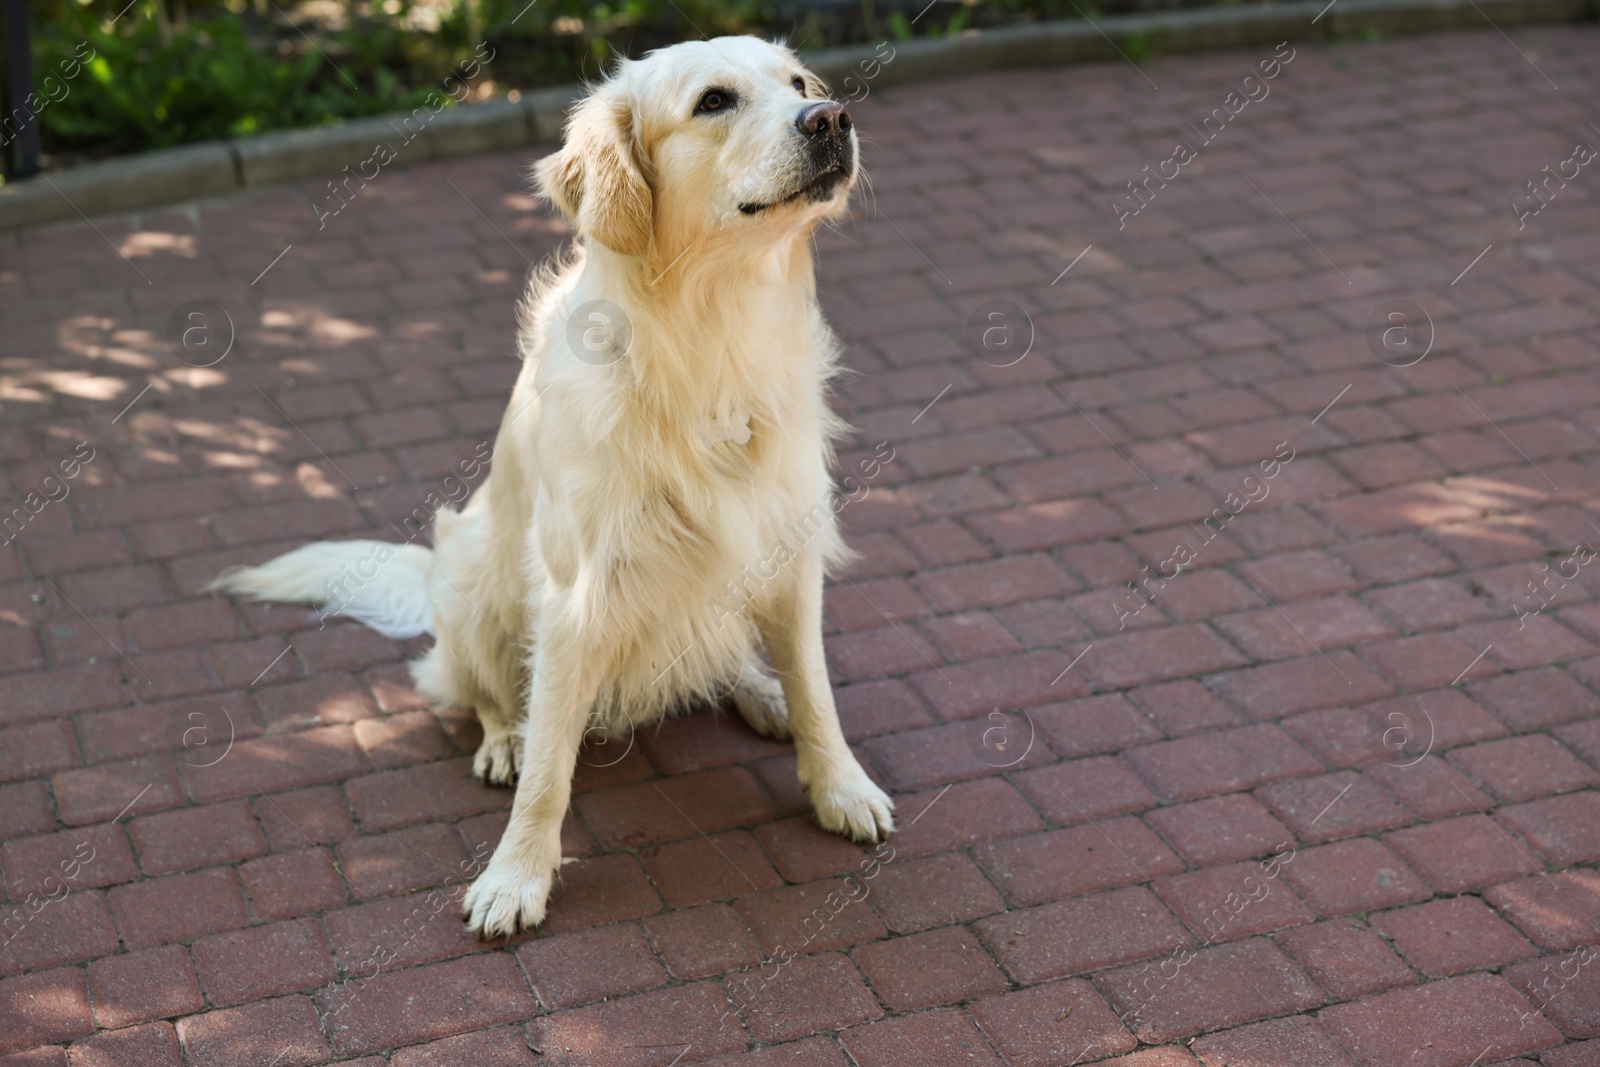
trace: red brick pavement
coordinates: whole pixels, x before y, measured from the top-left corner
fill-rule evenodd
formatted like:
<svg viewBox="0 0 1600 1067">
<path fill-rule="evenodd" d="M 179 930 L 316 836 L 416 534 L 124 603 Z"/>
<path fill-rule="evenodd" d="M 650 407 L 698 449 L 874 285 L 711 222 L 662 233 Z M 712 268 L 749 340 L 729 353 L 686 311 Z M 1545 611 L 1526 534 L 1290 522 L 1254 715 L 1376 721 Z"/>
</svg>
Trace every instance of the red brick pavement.
<svg viewBox="0 0 1600 1067">
<path fill-rule="evenodd" d="M 1599 133 L 1600 37 L 1591 27 L 1303 47 L 1255 102 L 1118 229 L 1111 205 L 1218 106 L 1266 51 L 980 77 L 876 92 L 858 106 L 878 210 L 820 237 L 824 303 L 848 346 L 839 406 L 860 430 L 847 466 L 886 440 L 896 450 L 844 521 L 863 557 L 828 593 L 829 651 L 843 718 L 862 758 L 898 796 L 903 830 L 863 873 L 866 851 L 815 830 L 794 784 L 793 754 L 708 711 L 617 748 L 587 750 L 566 835 L 568 868 L 543 931 L 495 945 L 470 940 L 456 917 L 461 873 L 498 838 L 510 793 L 468 776 L 476 729 L 462 714 L 429 711 L 408 685 L 403 660 L 417 649 L 304 610 L 230 603 L 199 589 L 226 564 L 253 561 L 311 538 L 391 533 L 495 429 L 515 369 L 512 307 L 529 264 L 565 238 L 520 189 L 530 152 L 386 170 L 319 232 L 310 205 L 320 183 L 8 239 L 0 250 L 4 498 L 68 490 L 0 551 L 0 1064 L 297 1067 L 437 1064 L 1600 1064 L 1600 601 L 1584 549 L 1600 539 L 1600 174 L 1586 166 L 1518 229 L 1512 200 Z M 187 300 L 225 308 L 237 337 L 214 366 L 186 366 L 166 340 L 169 316 Z M 1233 493 L 1257 496 L 1208 544 L 1198 524 Z M 218 321 L 184 352 L 210 364 L 227 339 Z M 1198 547 L 1164 585 L 1143 568 Z M 1384 300 L 1412 300 L 1427 317 L 1387 320 Z"/>
</svg>

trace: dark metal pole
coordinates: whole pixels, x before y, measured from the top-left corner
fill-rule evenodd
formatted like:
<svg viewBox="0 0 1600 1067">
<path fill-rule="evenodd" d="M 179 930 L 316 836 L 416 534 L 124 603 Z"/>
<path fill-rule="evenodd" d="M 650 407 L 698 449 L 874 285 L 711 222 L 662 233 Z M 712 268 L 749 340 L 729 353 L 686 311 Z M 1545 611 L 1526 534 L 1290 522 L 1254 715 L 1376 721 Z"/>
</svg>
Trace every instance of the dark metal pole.
<svg viewBox="0 0 1600 1067">
<path fill-rule="evenodd" d="M 33 93 L 31 52 L 28 19 L 28 0 L 0 0 L 3 10 L 6 50 L 6 114 L 0 117 L 0 135 L 11 144 L 12 176 L 20 178 L 30 177 L 38 173 L 40 152 L 37 117 L 27 102 Z"/>
</svg>

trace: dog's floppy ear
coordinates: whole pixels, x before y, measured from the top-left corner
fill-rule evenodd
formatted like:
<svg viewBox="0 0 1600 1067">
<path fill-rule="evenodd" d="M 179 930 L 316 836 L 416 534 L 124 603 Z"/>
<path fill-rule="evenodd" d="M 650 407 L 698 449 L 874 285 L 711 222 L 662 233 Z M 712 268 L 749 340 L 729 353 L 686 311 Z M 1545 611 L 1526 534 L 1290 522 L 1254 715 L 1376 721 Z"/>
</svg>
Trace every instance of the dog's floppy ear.
<svg viewBox="0 0 1600 1067">
<path fill-rule="evenodd" d="M 538 191 L 574 223 L 580 232 L 593 237 L 612 250 L 627 256 L 643 253 L 652 234 L 653 196 L 635 157 L 632 108 L 626 101 L 595 93 L 578 104 L 568 119 L 562 149 L 537 163 L 534 173 Z"/>
</svg>

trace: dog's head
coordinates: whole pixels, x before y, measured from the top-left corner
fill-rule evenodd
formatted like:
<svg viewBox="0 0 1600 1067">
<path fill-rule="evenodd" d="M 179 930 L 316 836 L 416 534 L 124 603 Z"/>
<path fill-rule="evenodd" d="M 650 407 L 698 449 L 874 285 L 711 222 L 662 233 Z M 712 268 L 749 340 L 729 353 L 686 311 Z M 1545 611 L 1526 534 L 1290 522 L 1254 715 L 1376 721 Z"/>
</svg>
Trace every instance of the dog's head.
<svg viewBox="0 0 1600 1067">
<path fill-rule="evenodd" d="M 655 236 L 667 236 L 672 245 L 727 238 L 769 242 L 842 210 L 857 172 L 857 141 L 848 110 L 826 97 L 824 86 L 789 49 L 751 37 L 725 37 L 673 46 L 620 64 L 615 73 L 578 104 L 568 119 L 564 146 L 534 168 L 538 189 L 584 233 L 616 252 L 631 256 L 643 252 Z"/>
</svg>

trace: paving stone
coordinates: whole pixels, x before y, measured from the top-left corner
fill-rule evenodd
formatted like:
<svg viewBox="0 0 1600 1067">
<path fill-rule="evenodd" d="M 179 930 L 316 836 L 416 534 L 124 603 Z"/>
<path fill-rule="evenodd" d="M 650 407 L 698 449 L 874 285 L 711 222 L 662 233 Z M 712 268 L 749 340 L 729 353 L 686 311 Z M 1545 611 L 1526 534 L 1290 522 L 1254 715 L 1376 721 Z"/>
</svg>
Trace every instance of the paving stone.
<svg viewBox="0 0 1600 1067">
<path fill-rule="evenodd" d="M 357 831 L 351 815 L 349 804 L 341 789 L 331 786 L 316 786 L 286 793 L 264 794 L 254 800 L 253 809 L 264 830 L 273 851 L 294 851 L 312 846 L 331 844 L 356 836 Z"/>
<path fill-rule="evenodd" d="M 1305 1016 L 1295 1016 L 1250 1025 L 1200 1038 L 1192 1046 L 1206 1067 L 1228 1067 L 1263 1059 L 1276 1059 L 1288 1062 L 1321 1064 L 1327 1067 L 1355 1067 L 1355 1062 L 1315 1020 Z"/>
<path fill-rule="evenodd" d="M 1303 1010 L 1322 1003 L 1325 994 L 1299 966 L 1263 938 L 1253 938 L 1241 942 L 1201 949 L 1188 956 L 1173 957 L 1171 968 L 1127 967 L 1098 974 L 1096 984 L 1105 992 L 1119 1016 L 1143 1042 L 1155 1044 L 1211 1030 Z"/>
<path fill-rule="evenodd" d="M 486 1067 L 536 1067 L 539 1061 L 522 1030 L 513 1026 L 505 1026 L 442 1039 L 398 1050 L 389 1062 L 399 1067 L 446 1067 L 451 1064 L 468 1062 Z M 373 1065 L 384 1062 L 379 1058 L 373 1057 Z"/>
<path fill-rule="evenodd" d="M 641 851 L 640 857 L 650 877 L 671 907 L 686 907 L 716 899 L 726 899 L 746 894 L 752 890 L 773 888 L 782 884 L 754 837 L 745 831 L 734 831 L 647 848 Z"/>
<path fill-rule="evenodd" d="M 1527 849 L 1490 816 L 1475 813 L 1386 834 L 1385 842 L 1414 866 L 1436 888 L 1445 893 L 1458 892 L 1512 879 L 1540 868 Z"/>
<path fill-rule="evenodd" d="M 297 990 L 308 990 L 333 980 L 339 976 L 320 924 L 312 920 L 300 920 L 259 926 L 200 939 L 191 947 L 196 969 L 210 1002 L 225 1007 Z"/>
<path fill-rule="evenodd" d="M 267 852 L 266 842 L 247 804 L 241 800 L 212 806 L 195 807 L 136 818 L 129 825 L 144 873 L 156 875 L 242 860 Z"/>
<path fill-rule="evenodd" d="M 265 792 L 270 793 L 354 776 L 367 770 L 367 763 L 350 727 L 341 725 L 301 731 L 283 736 L 236 742 L 225 761 L 202 765 L 181 764 L 180 770 L 191 796 L 198 802 Z"/>
<path fill-rule="evenodd" d="M 353 975 L 384 967 L 394 969 L 470 953 L 478 947 L 477 941 L 459 920 L 466 886 L 460 883 L 402 897 L 381 900 L 333 911 L 323 917 L 323 925 L 344 973 Z"/>
<path fill-rule="evenodd" d="M 188 950 L 179 944 L 159 948 L 104 957 L 91 963 L 88 973 L 97 1024 L 103 1028 L 116 1029 L 157 1019 L 173 1017 L 199 1011 L 204 1004 Z"/>
<path fill-rule="evenodd" d="M 667 912 L 647 919 L 644 923 L 671 974 L 680 979 L 700 978 L 724 973 L 759 963 L 762 957 L 756 942 L 736 912 L 726 904 L 712 903 L 685 910 Z"/>
<path fill-rule="evenodd" d="M 1544 1019 L 1532 1015 L 1525 1026 L 1521 1021 L 1532 1008 L 1502 977 L 1491 975 L 1468 975 L 1383 994 L 1360 1001 L 1328 1007 L 1318 1017 L 1325 1028 L 1367 1064 L 1406 1062 L 1439 1066 L 1468 1062 L 1475 1056 L 1488 1062 L 1561 1044 L 1562 1035 Z M 1401 1018 L 1409 1021 L 1404 1027 L 1394 1025 Z"/>
<path fill-rule="evenodd" d="M 424 822 L 453 819 L 510 806 L 510 797 L 506 791 L 485 786 L 472 777 L 470 759 L 432 762 L 357 778 L 346 783 L 345 788 L 353 812 L 367 832 L 377 832 Z M 356 737 L 361 738 L 361 724 L 357 724 Z"/>
<path fill-rule="evenodd" d="M 628 786 L 586 794 L 576 799 L 576 805 L 588 825 L 604 844 L 632 846 L 694 836 L 699 832 L 709 833 L 739 825 L 767 821 L 773 810 L 765 792 L 746 769 L 735 767 L 680 775 L 663 782 Z"/>
<path fill-rule="evenodd" d="M 1268 867 L 1256 864 L 1234 864 L 1156 879 L 1151 886 L 1204 944 L 1217 943 L 1305 924 L 1313 921 L 1314 915 L 1281 879 L 1267 876 Z"/>
<path fill-rule="evenodd" d="M 919 859 L 899 860 L 862 873 L 860 881 L 865 886 L 871 905 L 892 932 L 903 933 L 956 922 L 963 922 L 1004 910 L 1004 903 L 1000 895 L 965 854 L 956 852 Z"/>
<path fill-rule="evenodd" d="M 447 824 L 430 824 L 382 834 L 360 836 L 340 845 L 332 851 L 339 861 L 341 871 L 356 896 L 363 899 L 397 895 L 442 884 L 448 879 L 459 879 L 470 862 L 457 832 Z"/>
<path fill-rule="evenodd" d="M 1431 895 L 1424 883 L 1400 858 L 1372 838 L 1359 838 L 1295 852 L 1292 860 L 1284 864 L 1284 875 L 1312 908 L 1325 916 L 1348 914 L 1424 899 Z"/>
<path fill-rule="evenodd" d="M 1534 876 L 1493 887 L 1484 892 L 1483 897 L 1533 941 L 1546 950 L 1561 951 L 1589 943 L 1600 936 L 1600 873 L 1584 869 Z"/>
<path fill-rule="evenodd" d="M 667 977 L 637 924 L 619 925 L 532 941 L 518 949 L 518 960 L 531 979 L 535 993 L 548 1009 L 559 1009 L 653 987 L 664 983 Z"/>
<path fill-rule="evenodd" d="M 10 1022 L 0 1041 L 0 1053 L 21 1051 L 39 1044 L 62 1041 L 93 1032 L 94 1026 L 83 971 L 79 968 L 64 968 L 53 970 L 43 970 L 0 980 L 0 1007 Z"/>
<path fill-rule="evenodd" d="M 1527 730 L 1591 718 L 1600 710 L 1600 699 L 1575 681 L 1565 672 L 1552 668 L 1538 668 L 1496 678 L 1483 679 L 1469 684 L 1469 692 L 1512 729 Z"/>
<path fill-rule="evenodd" d="M 132 1067 L 137 1064 L 152 1067 L 184 1067 L 176 1032 L 170 1023 L 160 1022 L 116 1031 L 103 1031 L 73 1043 L 70 1052 L 71 1063 L 85 1067 Z"/>
<path fill-rule="evenodd" d="M 1198 1062 L 1193 1055 L 1180 1045 L 1175 1044 L 1145 1050 L 1121 1057 L 1114 1061 L 1121 1067 L 1194 1067 Z"/>
<path fill-rule="evenodd" d="M 311 1000 L 302 996 L 289 996 L 187 1017 L 176 1023 L 177 1034 L 189 1062 L 207 1067 L 221 1067 L 258 1060 L 269 1063 L 274 1055 L 283 1063 L 292 1063 L 304 1067 L 322 1062 L 330 1051 Z"/>
<path fill-rule="evenodd" d="M 915 790 L 955 780 L 998 774 L 1009 767 L 1028 767 L 1051 761 L 1048 747 L 1038 736 L 1030 747 L 1024 739 L 1028 737 L 1027 719 L 993 710 L 983 718 L 870 739 L 862 745 L 876 769 L 881 770 L 888 785 L 897 791 Z M 1014 737 L 1023 745 L 1020 759 L 985 745 L 985 738 L 995 738 L 998 729 L 998 744 L 1009 744 Z"/>
<path fill-rule="evenodd" d="M 110 903 L 125 942 L 132 949 L 200 936 L 204 934 L 242 927 L 248 922 L 246 905 L 237 875 L 229 868 L 212 868 L 207 870 L 163 877 L 118 887 L 110 893 Z"/>
<path fill-rule="evenodd" d="M 308 849 L 301 852 L 265 857 L 249 861 L 240 866 L 239 873 L 255 914 L 261 919 L 281 919 L 333 908 L 343 904 L 347 898 L 347 889 L 341 875 L 321 850 Z"/>
<path fill-rule="evenodd" d="M 1410 821 L 1409 815 L 1400 805 L 1359 775 L 1346 771 L 1319 777 L 1299 778 L 1258 789 L 1256 796 L 1277 816 L 1293 829 L 1300 840 L 1310 843 L 1375 832 L 1404 825 Z"/>
<path fill-rule="evenodd" d="M 611 854 L 587 858 L 563 867 L 561 881 L 552 893 L 546 919 L 546 927 L 553 932 L 580 929 L 593 925 L 654 914 L 661 909 L 661 900 L 647 880 L 637 860 L 625 854 Z"/>
<path fill-rule="evenodd" d="M 1318 983 L 1334 997 L 1348 1000 L 1416 981 L 1415 973 L 1365 924 L 1355 919 L 1334 919 L 1285 931 L 1277 936 L 1278 943 L 1300 962 Z"/>
<path fill-rule="evenodd" d="M 728 994 L 757 1039 L 769 1044 L 822 1031 L 842 1029 L 853 1024 L 882 1017 L 883 1013 L 849 960 L 839 954 L 825 952 L 817 955 L 793 957 L 769 977 L 765 967 L 757 978 L 745 973 L 727 983 Z"/>
<path fill-rule="evenodd" d="M 1235 725 L 1240 721 L 1234 712 L 1196 681 L 1178 681 L 1138 688 L 1129 692 L 1128 698 L 1140 708 L 1169 736 L 1180 736 L 1211 728 Z"/>
<path fill-rule="evenodd" d="M 171 759 L 148 757 L 122 762 L 101 764 L 56 775 L 51 783 L 65 823 L 77 825 L 112 819 L 123 813 L 133 815 L 183 804 L 183 797 Z"/>
<path fill-rule="evenodd" d="M 1133 1049 L 1138 1043 L 1087 981 L 1076 979 L 980 998 L 969 1010 L 1009 1063 L 1021 1067 L 1045 1067 L 1068 1055 L 1096 1058 Z"/>
<path fill-rule="evenodd" d="M 851 873 L 870 860 L 872 850 L 822 830 L 809 816 L 764 823 L 755 832 L 767 854 L 773 857 L 782 876 L 792 882 L 810 881 L 826 875 Z M 719 875 L 714 878 L 719 885 L 724 879 Z M 741 881 L 747 892 L 751 886 Z"/>
<path fill-rule="evenodd" d="M 1437 756 L 1427 755 L 1418 758 L 1368 766 L 1364 772 L 1367 777 L 1401 801 L 1407 809 L 1424 818 L 1435 819 L 1466 812 L 1487 810 L 1493 803 L 1493 799 L 1476 786 L 1454 767 Z"/>
<path fill-rule="evenodd" d="M 1559 1048 L 1553 1049 L 1543 1055 L 1543 1062 L 1553 1067 L 1591 1067 L 1600 1060 L 1600 1042 L 1594 1041 L 1570 1043 Z"/>
<path fill-rule="evenodd" d="M 1168 800 L 1183 800 L 1218 793 L 1251 788 L 1277 779 L 1319 772 L 1322 766 L 1278 726 L 1263 724 L 1161 742 L 1129 751 L 1125 756 L 1144 780 L 1151 782 L 1159 797 Z"/>
<path fill-rule="evenodd" d="M 509 955 L 499 953 L 448 961 L 326 986 L 316 993 L 317 1010 L 329 1019 L 328 1029 L 334 1049 L 347 1055 L 437 1039 L 499 1023 L 518 1021 L 534 1015 L 536 1006 Z M 431 1009 L 421 1013 L 414 1008 L 418 1002 L 426 1002 Z"/>
<path fill-rule="evenodd" d="M 1592 966 L 1593 952 L 1586 948 L 1554 959 L 1531 960 L 1506 967 L 1501 971 L 1502 976 L 1527 998 L 1538 1013 L 1551 1022 L 1568 1038 L 1581 1039 L 1600 1036 L 1600 985 L 1596 982 Z"/>
<path fill-rule="evenodd" d="M 1392 685 L 1369 667 L 1362 659 L 1347 651 L 1334 650 L 1325 657 L 1314 654 L 1223 673 L 1207 680 L 1208 687 L 1251 720 L 1268 720 L 1299 712 L 1348 705 L 1353 702 L 1376 699 L 1393 693 Z"/>
<path fill-rule="evenodd" d="M 52 809 L 49 786 L 42 779 L 0 786 L 0 834 L 8 839 L 54 829 L 56 825 L 55 815 Z"/>
<path fill-rule="evenodd" d="M 961 1011 L 945 1010 L 903 1017 L 851 1028 L 840 1035 L 841 1043 L 855 1062 L 863 1067 L 897 1067 L 901 1064 L 917 1062 L 961 1063 L 984 1067 L 1001 1067 L 1002 1062 L 970 1019 Z"/>
<path fill-rule="evenodd" d="M 1119 963 L 1173 953 L 1194 940 L 1150 891 L 1138 885 L 1110 892 L 1067 900 L 979 920 L 973 927 L 1013 978 L 1024 984 L 1098 970 Z"/>
<path fill-rule="evenodd" d="M 1600 784 L 1600 777 L 1557 741 L 1546 735 L 1534 735 L 1491 742 L 1455 750 L 1448 755 L 1451 762 L 1490 789 L 1499 800 L 1507 802 L 1529 800 L 1555 793 L 1566 792 Z"/>
<path fill-rule="evenodd" d="M 13 900 L 22 902 L 30 895 L 50 897 L 75 888 L 96 888 L 132 881 L 136 876 L 126 836 L 119 825 L 99 824 L 10 841 L 0 846 L 0 863 L 4 863 L 7 892 Z"/>
<path fill-rule="evenodd" d="M 816 1037 L 769 1046 L 748 1052 L 722 1056 L 706 1061 L 707 1067 L 846 1067 L 845 1053 L 831 1037 Z"/>
<path fill-rule="evenodd" d="M 1503 810 L 1504 821 L 1514 830 L 1526 837 L 1538 852 L 1553 863 L 1563 866 L 1600 859 L 1600 824 L 1594 820 L 1600 816 L 1600 792 L 1586 791 L 1508 807 Z"/>
<path fill-rule="evenodd" d="M 897 831 L 893 842 L 898 854 L 923 854 L 967 847 L 1040 829 L 1045 826 L 1037 811 L 1010 783 L 996 779 L 952 783 L 943 788 L 902 796 L 898 802 L 908 818 L 905 827 Z"/>
<path fill-rule="evenodd" d="M 1191 865 L 1201 867 L 1267 855 L 1294 841 L 1294 834 L 1248 794 L 1232 794 L 1153 810 L 1144 817 L 1176 850 Z"/>
<path fill-rule="evenodd" d="M 976 849 L 978 863 L 1010 902 L 1022 906 L 1143 881 L 1182 870 L 1182 864 L 1141 821 L 1128 817 L 1018 838 Z"/>
<path fill-rule="evenodd" d="M 780 948 L 809 953 L 825 949 L 846 947 L 883 936 L 886 930 L 866 902 L 871 889 L 852 875 L 849 879 L 828 879 L 746 895 L 734 902 L 734 906 L 755 935 L 764 952 L 774 955 Z"/>
<path fill-rule="evenodd" d="M 1370 920 L 1374 929 L 1392 942 L 1411 964 L 1431 977 L 1444 977 L 1470 970 L 1493 967 L 1532 955 L 1536 952 L 1535 947 L 1475 898 L 1463 896 L 1416 905 L 1374 915 Z"/>
<path fill-rule="evenodd" d="M 851 955 L 879 998 L 893 1011 L 902 1012 L 962 1001 L 980 994 L 1006 990 L 1008 982 L 976 939 L 963 927 L 948 927 L 910 936 L 883 940 L 856 949 Z"/>
</svg>

